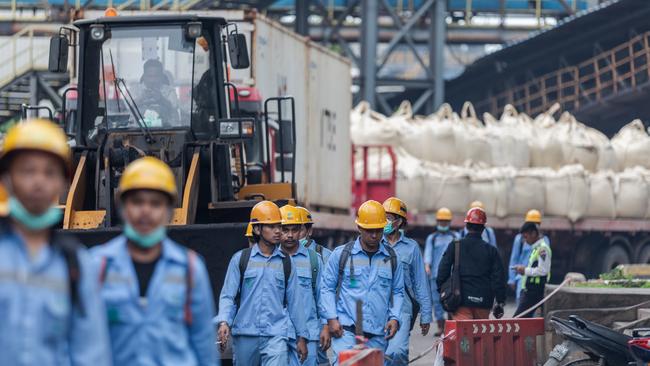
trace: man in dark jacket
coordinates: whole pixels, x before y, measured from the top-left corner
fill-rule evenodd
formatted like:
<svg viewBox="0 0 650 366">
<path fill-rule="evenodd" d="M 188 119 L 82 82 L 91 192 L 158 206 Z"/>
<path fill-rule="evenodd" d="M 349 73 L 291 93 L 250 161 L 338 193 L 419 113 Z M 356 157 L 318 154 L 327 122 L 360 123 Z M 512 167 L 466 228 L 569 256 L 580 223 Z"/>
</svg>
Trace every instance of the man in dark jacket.
<svg viewBox="0 0 650 366">
<path fill-rule="evenodd" d="M 503 309 L 506 297 L 506 282 L 505 271 L 498 250 L 483 240 L 481 236 L 487 220 L 485 211 L 477 207 L 470 209 L 467 213 L 465 221 L 468 233 L 466 237 L 449 245 L 440 262 L 437 280 L 438 289 L 442 288 L 442 286 L 452 274 L 455 257 L 455 247 L 459 242 L 460 248 L 459 257 L 460 285 L 462 300 L 461 306 L 452 314 L 453 319 L 458 320 L 481 319 L 488 319 L 491 308 L 494 315 L 499 320 L 503 315 Z"/>
</svg>

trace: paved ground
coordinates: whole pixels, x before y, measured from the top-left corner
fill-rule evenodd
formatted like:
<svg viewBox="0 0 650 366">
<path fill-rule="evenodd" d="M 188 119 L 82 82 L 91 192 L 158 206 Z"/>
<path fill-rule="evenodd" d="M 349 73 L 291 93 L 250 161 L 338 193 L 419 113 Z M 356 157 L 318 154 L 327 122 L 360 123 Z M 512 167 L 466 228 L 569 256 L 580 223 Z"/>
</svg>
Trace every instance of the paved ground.
<svg viewBox="0 0 650 366">
<path fill-rule="evenodd" d="M 432 325 L 432 328 L 428 336 L 422 336 L 419 327 L 419 323 L 416 324 L 411 334 L 409 357 L 413 358 L 430 347 L 434 341 L 433 333 L 435 333 L 435 325 Z M 435 352 L 431 352 L 419 360 L 409 365 L 418 366 L 433 366 Z M 507 316 L 512 316 L 512 315 L 516 309 L 514 302 L 511 302 L 506 305 L 505 314 Z"/>
</svg>

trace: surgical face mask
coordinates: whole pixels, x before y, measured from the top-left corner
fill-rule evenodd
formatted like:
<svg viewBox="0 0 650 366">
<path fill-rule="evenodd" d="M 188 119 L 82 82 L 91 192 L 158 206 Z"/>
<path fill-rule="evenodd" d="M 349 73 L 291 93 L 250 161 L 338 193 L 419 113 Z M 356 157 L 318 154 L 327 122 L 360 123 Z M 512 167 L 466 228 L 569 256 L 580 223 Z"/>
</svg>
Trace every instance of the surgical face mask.
<svg viewBox="0 0 650 366">
<path fill-rule="evenodd" d="M 450 226 L 445 226 L 437 225 L 437 231 L 444 232 L 450 231 L 449 230 Z"/>
<path fill-rule="evenodd" d="M 383 230 L 384 234 L 388 235 L 393 233 L 396 229 L 394 226 L 392 221 L 388 221 L 388 223 L 384 228 Z"/>
<path fill-rule="evenodd" d="M 20 202 L 20 201 L 13 196 L 9 198 L 9 213 L 11 217 L 26 227 L 31 230 L 42 230 L 53 226 L 62 220 L 62 212 L 59 208 L 52 206 L 43 213 L 38 215 L 31 214 Z"/>
<path fill-rule="evenodd" d="M 309 240 L 307 238 L 303 238 L 299 240 L 300 245 L 304 247 L 305 247 L 309 244 Z"/>
<path fill-rule="evenodd" d="M 154 230 L 148 234 L 142 234 L 136 231 L 134 227 L 128 223 L 126 223 L 124 229 L 124 235 L 131 241 L 138 246 L 142 248 L 150 248 L 154 246 L 159 243 L 166 238 L 166 226 L 161 226 Z"/>
</svg>

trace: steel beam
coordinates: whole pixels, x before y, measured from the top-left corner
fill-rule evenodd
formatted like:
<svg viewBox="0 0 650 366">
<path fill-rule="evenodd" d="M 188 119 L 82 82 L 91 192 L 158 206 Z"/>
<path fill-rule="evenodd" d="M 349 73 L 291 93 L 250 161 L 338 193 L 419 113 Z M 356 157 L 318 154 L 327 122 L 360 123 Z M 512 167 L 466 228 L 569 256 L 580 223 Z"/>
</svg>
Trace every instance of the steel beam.
<svg viewBox="0 0 650 366">
<path fill-rule="evenodd" d="M 430 107 L 431 111 L 437 110 L 441 106 L 444 101 L 444 80 L 443 76 L 444 70 L 444 49 L 446 34 L 446 23 L 445 19 L 446 15 L 446 1 L 442 0 L 436 0 L 436 1 L 430 12 L 431 16 L 431 42 L 429 46 L 430 54 L 430 69 L 434 79 L 432 103 Z"/>
<path fill-rule="evenodd" d="M 309 36 L 309 24 L 308 20 L 309 16 L 309 6 L 310 0 L 295 0 L 295 32 L 303 36 Z"/>
<path fill-rule="evenodd" d="M 373 0 L 362 0 L 362 31 L 361 58 L 361 65 L 360 69 L 361 75 L 361 88 L 362 98 L 367 101 L 372 109 L 376 109 L 376 93 L 375 93 L 377 74 L 377 49 L 378 11 L 379 5 L 377 1 Z"/>
</svg>

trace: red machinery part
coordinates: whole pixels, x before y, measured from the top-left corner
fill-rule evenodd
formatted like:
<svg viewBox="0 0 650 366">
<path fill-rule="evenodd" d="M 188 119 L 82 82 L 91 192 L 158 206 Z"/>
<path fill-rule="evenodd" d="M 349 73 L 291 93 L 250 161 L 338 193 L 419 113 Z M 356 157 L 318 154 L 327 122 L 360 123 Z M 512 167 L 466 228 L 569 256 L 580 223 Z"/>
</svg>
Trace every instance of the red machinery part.
<svg viewBox="0 0 650 366">
<path fill-rule="evenodd" d="M 369 349 L 352 349 L 343 351 L 339 353 L 339 365 L 340 365 L 351 359 L 359 357 L 360 359 L 357 361 L 350 363 L 349 366 L 380 366 L 384 365 L 384 356 L 382 351 L 378 349 Z"/>
<path fill-rule="evenodd" d="M 536 364 L 537 354 L 537 336 L 544 335 L 544 318 L 533 318 L 532 319 L 476 320 L 447 321 L 445 325 L 445 334 L 450 336 L 444 340 L 444 357 L 446 366 L 513 366 L 532 365 Z M 456 334 L 450 334 L 453 330 Z"/>
<path fill-rule="evenodd" d="M 396 195 L 396 171 L 397 158 L 391 146 L 387 145 L 353 145 L 351 150 L 352 184 L 353 208 L 355 212 L 362 203 L 368 200 L 375 200 L 381 202 L 388 198 Z M 388 171 L 382 171 L 382 161 L 384 156 L 388 156 L 391 162 Z M 355 171 L 356 154 L 360 154 L 361 168 L 361 172 Z M 371 173 L 369 167 L 373 163 L 377 165 L 375 170 Z M 369 160 L 369 155 L 374 157 Z"/>
</svg>

